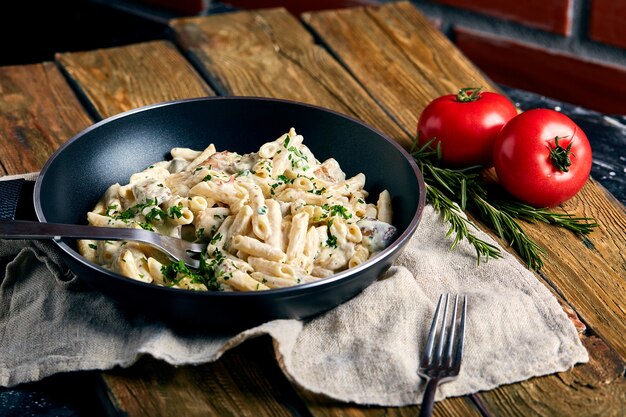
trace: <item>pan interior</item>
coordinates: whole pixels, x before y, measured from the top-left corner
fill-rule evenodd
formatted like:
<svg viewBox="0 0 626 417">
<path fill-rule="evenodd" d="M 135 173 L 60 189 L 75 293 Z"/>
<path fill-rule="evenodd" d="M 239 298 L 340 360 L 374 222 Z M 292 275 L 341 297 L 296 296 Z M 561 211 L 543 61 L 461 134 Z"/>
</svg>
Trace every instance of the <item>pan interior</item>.
<svg viewBox="0 0 626 417">
<path fill-rule="evenodd" d="M 337 160 L 348 177 L 363 172 L 366 176 L 366 189 L 371 192 L 369 200 L 374 202 L 378 193 L 385 188 L 391 193 L 394 210 L 394 225 L 402 232 L 408 227 L 415 215 L 419 202 L 419 185 L 414 166 L 409 163 L 405 154 L 374 130 L 354 120 L 323 109 L 289 102 L 248 98 L 222 98 L 181 101 L 137 110 L 99 123 L 72 139 L 53 156 L 42 172 L 41 182 L 35 199 L 38 205 L 38 215 L 41 221 L 79 224 L 86 224 L 86 215 L 112 183 L 127 184 L 131 174 L 138 172 L 155 162 L 168 158 L 168 151 L 175 147 L 186 147 L 201 150 L 213 142 L 218 151 L 227 150 L 242 153 L 256 152 L 259 146 L 284 134 L 293 126 L 304 138 L 304 142 L 321 162 L 331 156 Z"/>
</svg>

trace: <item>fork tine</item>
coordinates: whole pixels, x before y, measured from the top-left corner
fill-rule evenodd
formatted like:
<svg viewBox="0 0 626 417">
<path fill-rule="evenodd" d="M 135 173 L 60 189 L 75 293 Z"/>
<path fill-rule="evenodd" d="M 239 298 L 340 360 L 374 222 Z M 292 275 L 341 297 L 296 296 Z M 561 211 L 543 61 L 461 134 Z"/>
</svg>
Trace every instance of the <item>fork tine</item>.
<svg viewBox="0 0 626 417">
<path fill-rule="evenodd" d="M 446 353 L 444 357 L 447 366 L 450 366 L 452 359 L 452 352 L 454 345 L 456 328 L 457 326 L 457 319 L 458 311 L 459 297 L 457 293 L 454 300 L 454 307 L 448 327 L 449 330 L 446 345 Z"/>
<path fill-rule="evenodd" d="M 432 321 L 427 340 L 422 357 L 421 362 L 421 366 L 426 366 L 429 364 L 432 357 L 432 353 L 435 339 L 437 331 L 437 325 L 443 299 L 445 294 L 441 294 L 438 301 Z"/>
<path fill-rule="evenodd" d="M 428 339 L 426 339 L 426 345 L 422 354 L 421 366 L 426 366 L 430 361 L 433 351 L 433 346 L 435 342 L 435 337 L 437 333 L 437 321 L 439 318 L 439 314 L 441 307 L 441 302 L 443 299 L 444 294 L 441 294 L 437 303 L 437 307 L 435 307 L 435 314 L 433 318 L 432 322 L 430 326 L 430 330 L 428 333 Z"/>
<path fill-rule="evenodd" d="M 467 314 L 467 295 L 464 295 L 463 300 L 463 304 L 460 321 L 459 330 L 458 342 L 455 356 L 454 361 L 454 367 L 457 372 L 459 371 L 461 362 L 464 341 L 465 325 L 466 318 Z"/>
<path fill-rule="evenodd" d="M 445 341 L 446 341 L 446 335 L 448 316 L 449 293 L 446 293 L 445 295 L 443 315 L 441 322 L 440 330 L 437 345 L 437 349 L 435 359 L 435 363 L 441 363 Z"/>
<path fill-rule="evenodd" d="M 194 243 L 190 242 L 187 246 L 186 250 L 192 252 L 202 252 L 207 248 L 207 244 L 198 243 Z"/>
</svg>

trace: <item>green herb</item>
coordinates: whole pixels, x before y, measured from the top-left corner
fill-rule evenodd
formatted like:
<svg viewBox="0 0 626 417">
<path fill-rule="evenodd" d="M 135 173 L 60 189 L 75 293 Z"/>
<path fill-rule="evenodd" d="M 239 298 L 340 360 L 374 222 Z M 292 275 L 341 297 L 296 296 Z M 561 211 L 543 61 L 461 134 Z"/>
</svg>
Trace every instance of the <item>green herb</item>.
<svg viewBox="0 0 626 417">
<path fill-rule="evenodd" d="M 181 209 L 183 208 L 182 204 L 178 204 L 178 205 L 170 207 L 168 213 L 169 217 L 173 219 L 176 218 L 181 218 L 182 216 L 182 211 Z"/>
<path fill-rule="evenodd" d="M 153 199 L 147 199 L 145 203 L 137 204 L 120 213 L 113 215 L 109 212 L 112 210 L 117 210 L 117 205 L 112 205 L 108 207 L 105 213 L 108 217 L 111 217 L 116 220 L 120 220 L 126 222 L 131 219 L 133 219 L 136 215 L 140 213 L 146 208 L 152 206 L 158 206 L 158 201 L 156 197 Z"/>
<path fill-rule="evenodd" d="M 214 245 L 222 239 L 222 235 L 220 233 L 216 233 L 212 238 L 211 237 L 210 244 Z"/>
<path fill-rule="evenodd" d="M 331 227 L 333 223 L 333 219 L 332 219 L 328 221 L 327 228 L 327 238 L 326 242 L 327 246 L 334 248 L 338 247 L 337 246 L 337 237 L 331 233 Z"/>
<path fill-rule="evenodd" d="M 275 189 L 280 186 L 290 184 L 294 182 L 294 179 L 291 179 L 282 174 L 276 177 L 278 181 L 274 183 L 269 187 L 271 187 L 270 192 L 271 195 L 275 195 Z"/>
<path fill-rule="evenodd" d="M 115 204 L 113 204 L 106 207 L 105 216 L 112 217 L 112 212 L 115 212 L 118 208 L 119 207 Z"/>
<path fill-rule="evenodd" d="M 167 213 L 158 207 L 153 207 L 145 216 L 146 221 L 148 224 L 152 224 L 153 222 L 163 220 L 167 215 Z"/>
<path fill-rule="evenodd" d="M 570 230 L 580 236 L 588 234 L 598 225 L 592 218 L 576 217 L 566 214 L 555 213 L 543 208 L 537 208 L 503 198 L 499 189 L 487 181 L 482 174 L 482 167 L 472 167 L 460 170 L 443 168 L 438 165 L 441 158 L 441 147 L 432 148 L 432 140 L 418 148 L 415 140 L 411 153 L 423 174 L 427 188 L 426 199 L 450 226 L 448 235 L 454 234 L 453 249 L 463 238 L 475 247 L 478 259 L 500 258 L 502 254 L 497 247 L 482 240 L 470 231 L 470 227 L 477 230 L 475 225 L 463 215 L 463 210 L 469 210 L 476 215 L 501 238 L 509 242 L 510 246 L 516 250 L 530 269 L 539 270 L 543 265 L 542 257 L 546 252 L 528 236 L 515 219 L 532 223 L 540 221 Z"/>
<path fill-rule="evenodd" d="M 139 223 L 139 225 L 142 229 L 150 231 L 154 231 L 154 229 L 151 224 L 147 223 Z"/>
<path fill-rule="evenodd" d="M 211 180 L 212 176 L 209 174 L 210 175 L 206 175 L 203 179 L 204 180 L 201 180 L 206 182 Z"/>
<path fill-rule="evenodd" d="M 204 253 L 200 253 L 200 266 L 197 272 L 190 269 L 182 260 L 165 265 L 160 268 L 165 282 L 171 286 L 178 284 L 180 280 L 186 277 L 190 278 L 191 283 L 200 284 L 204 284 L 208 290 L 220 291 L 222 288 L 218 281 L 218 277 L 224 273 L 218 269 L 224 258 L 220 251 L 215 251 L 217 258 L 207 260 Z"/>
<path fill-rule="evenodd" d="M 291 179 L 286 176 L 283 174 L 279 175 L 277 177 L 278 181 L 279 179 L 282 183 L 286 184 L 290 184 L 294 182 L 294 179 Z"/>
<path fill-rule="evenodd" d="M 333 216 L 339 216 L 345 218 L 343 219 L 348 219 L 352 217 L 352 214 L 347 212 L 347 208 L 341 205 L 334 205 L 330 207 L 330 215 Z"/>
<path fill-rule="evenodd" d="M 88 244 L 88 246 L 92 249 L 96 250 L 97 249 L 97 245 L 95 244 Z"/>
</svg>

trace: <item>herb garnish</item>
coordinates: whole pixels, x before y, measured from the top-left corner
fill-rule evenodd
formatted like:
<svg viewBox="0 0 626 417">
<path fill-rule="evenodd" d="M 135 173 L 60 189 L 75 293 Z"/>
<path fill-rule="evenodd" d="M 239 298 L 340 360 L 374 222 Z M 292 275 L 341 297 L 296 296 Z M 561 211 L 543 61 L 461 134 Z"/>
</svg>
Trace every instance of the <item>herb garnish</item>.
<svg viewBox="0 0 626 417">
<path fill-rule="evenodd" d="M 333 222 L 333 218 L 328 221 L 327 228 L 327 238 L 326 242 L 327 246 L 334 248 L 338 247 L 337 246 L 337 236 L 333 235 L 331 232 L 331 227 Z"/>
<path fill-rule="evenodd" d="M 347 212 L 347 208 L 341 205 L 334 205 L 330 207 L 330 215 L 333 216 L 339 216 L 345 218 L 343 219 L 348 219 L 352 217 L 352 214 Z"/>
<path fill-rule="evenodd" d="M 197 272 L 192 271 L 182 260 L 177 261 L 161 267 L 161 271 L 164 277 L 165 282 L 172 286 L 178 284 L 184 277 L 190 277 L 191 283 L 200 284 L 204 284 L 208 290 L 219 291 L 223 289 L 217 279 L 225 274 L 220 267 L 225 258 L 219 250 L 215 250 L 211 259 L 207 259 L 204 253 L 200 253 L 200 265 Z"/>
<path fill-rule="evenodd" d="M 481 166 L 464 169 L 452 169 L 440 167 L 441 153 L 440 145 L 432 149 L 432 139 L 418 149 L 416 139 L 410 152 L 423 174 L 426 185 L 426 199 L 450 226 L 447 235 L 455 234 L 452 249 L 464 238 L 475 247 L 478 260 L 503 257 L 500 250 L 495 246 L 480 239 L 470 231 L 470 227 L 477 228 L 461 211 L 467 209 L 477 216 L 501 238 L 507 240 L 532 270 L 539 270 L 543 265 L 542 257 L 546 252 L 528 236 L 516 221 L 518 219 L 532 223 L 540 221 L 570 230 L 581 237 L 588 234 L 598 225 L 592 218 L 576 217 L 563 213 L 556 213 L 544 208 L 537 208 L 504 198 L 500 190 L 486 179 Z"/>
</svg>

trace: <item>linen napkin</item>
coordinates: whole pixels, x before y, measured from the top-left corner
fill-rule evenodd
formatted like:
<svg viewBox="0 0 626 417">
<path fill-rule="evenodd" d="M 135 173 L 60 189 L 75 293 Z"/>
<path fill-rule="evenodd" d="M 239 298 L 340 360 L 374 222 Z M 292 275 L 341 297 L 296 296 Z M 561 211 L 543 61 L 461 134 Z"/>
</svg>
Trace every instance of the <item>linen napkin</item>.
<svg viewBox="0 0 626 417">
<path fill-rule="evenodd" d="M 504 251 L 504 258 L 477 265 L 474 249 L 464 241 L 452 252 L 446 226 L 431 207 L 427 206 L 417 231 L 398 260 L 385 275 L 353 299 L 328 312 L 307 321 L 277 320 L 232 335 L 217 335 L 204 332 L 182 333 L 137 314 L 126 312 L 100 294 L 89 289 L 63 265 L 52 244 L 48 242 L 0 240 L 0 385 L 9 386 L 37 380 L 59 372 L 129 367 L 144 353 L 174 365 L 199 364 L 218 360 L 225 351 L 253 337 L 268 335 L 274 339 L 276 359 L 287 377 L 305 389 L 342 401 L 368 405 L 401 406 L 419 403 L 426 383 L 417 375 L 418 358 L 422 351 L 439 293 L 446 292 L 468 294 L 465 350 L 459 379 L 438 387 L 437 399 L 468 394 L 546 374 L 568 370 L 577 363 L 589 361 L 587 351 L 581 344 L 574 326 L 547 288 L 512 256 Z M 489 236 L 477 230 L 480 238 L 495 244 Z"/>
</svg>

